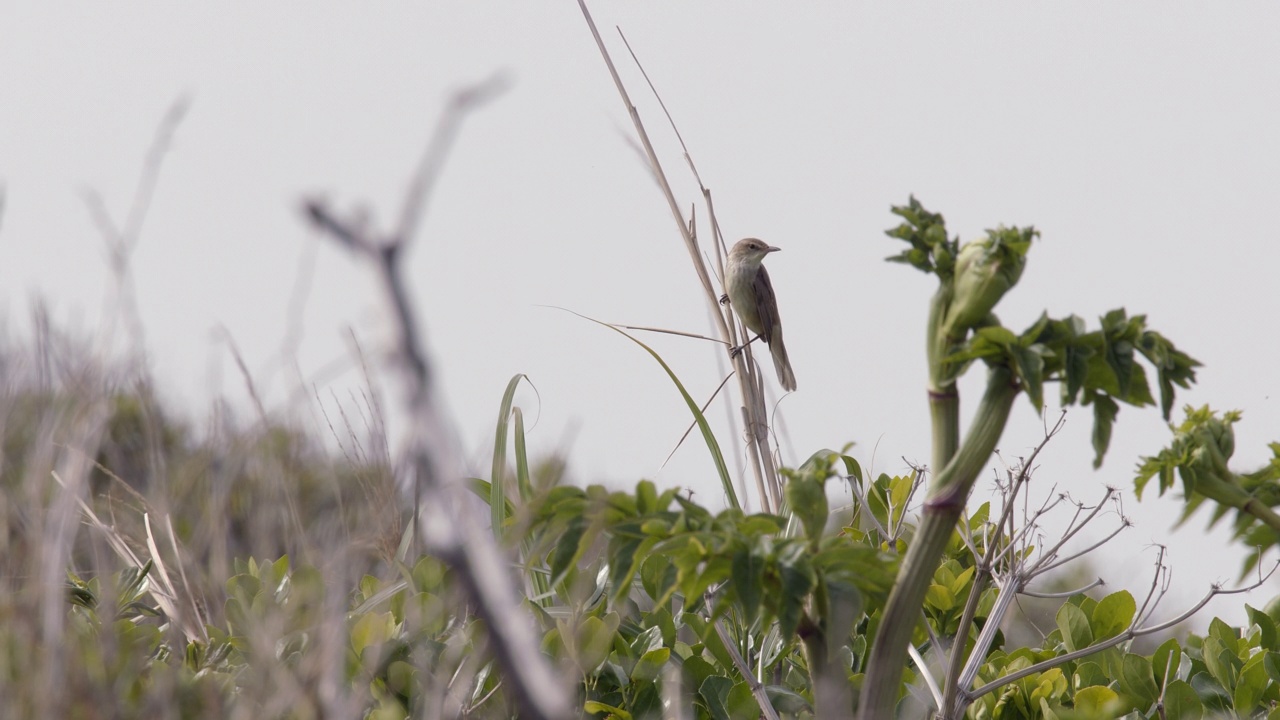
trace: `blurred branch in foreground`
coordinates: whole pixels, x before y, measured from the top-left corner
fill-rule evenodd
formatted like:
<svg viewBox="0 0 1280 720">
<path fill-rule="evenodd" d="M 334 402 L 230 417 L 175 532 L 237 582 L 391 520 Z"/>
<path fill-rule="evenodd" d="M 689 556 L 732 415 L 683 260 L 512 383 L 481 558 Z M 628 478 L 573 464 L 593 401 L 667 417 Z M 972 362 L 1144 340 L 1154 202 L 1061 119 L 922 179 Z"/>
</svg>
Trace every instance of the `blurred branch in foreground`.
<svg viewBox="0 0 1280 720">
<path fill-rule="evenodd" d="M 304 212 L 313 226 L 374 265 L 388 298 L 397 331 L 393 361 L 401 377 L 410 415 L 409 440 L 401 470 L 401 489 L 412 491 L 420 534 L 429 550 L 454 567 L 469 598 L 489 629 L 492 647 L 527 718 L 560 718 L 570 716 L 569 693 L 541 651 L 529 614 L 523 610 L 507 563 L 494 539 L 479 522 L 467 522 L 459 495 L 465 493 L 463 466 L 447 431 L 449 426 L 434 391 L 436 378 L 430 367 L 408 295 L 400 261 L 417 228 L 433 186 L 439 177 L 447 154 L 467 113 L 499 94 L 506 86 L 505 78 L 499 75 L 455 93 L 437 126 L 406 193 L 397 227 L 390 235 L 371 234 L 362 223 L 339 218 L 323 200 L 309 199 L 304 204 Z"/>
</svg>

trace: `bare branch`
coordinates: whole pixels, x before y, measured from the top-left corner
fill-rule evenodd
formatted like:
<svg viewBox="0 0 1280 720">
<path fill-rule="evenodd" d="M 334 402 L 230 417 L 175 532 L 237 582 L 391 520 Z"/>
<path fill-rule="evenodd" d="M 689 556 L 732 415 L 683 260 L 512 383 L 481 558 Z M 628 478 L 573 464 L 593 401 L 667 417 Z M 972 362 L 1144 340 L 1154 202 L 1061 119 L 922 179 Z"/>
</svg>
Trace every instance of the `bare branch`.
<svg viewBox="0 0 1280 720">
<path fill-rule="evenodd" d="M 1248 592 L 1259 587 L 1280 567 L 1280 562 L 1267 575 L 1256 583 L 1249 586 L 1232 590 L 1223 590 L 1215 584 L 1202 600 L 1178 616 L 1166 622 L 1157 625 L 1138 628 L 1135 624 L 1120 634 L 1101 642 L 1027 667 L 1009 674 L 971 691 L 961 693 L 970 701 L 1008 684 L 1049 669 L 1127 642 L 1135 638 L 1160 632 L 1178 625 L 1193 616 L 1217 595 L 1235 594 Z"/>
<path fill-rule="evenodd" d="M 1023 589 L 1020 594 L 1030 597 L 1044 599 L 1063 599 L 1072 597 L 1079 594 L 1085 593 L 1095 588 L 1106 586 L 1106 582 L 1099 578 L 1085 586 L 1068 591 L 1049 593 L 1044 593 Z"/>
<path fill-rule="evenodd" d="M 129 264 L 135 250 L 157 186 L 161 169 L 177 129 L 189 108 L 190 100 L 180 96 L 169 108 L 156 129 L 123 224 L 119 226 L 113 221 L 101 196 L 90 188 L 81 193 L 92 221 L 105 241 L 114 284 L 115 302 L 103 304 L 108 314 L 101 338 L 104 343 L 114 336 L 113 324 L 118 314 L 124 316 L 135 353 L 140 353 L 144 344 L 144 333 Z"/>
<path fill-rule="evenodd" d="M 764 687 L 756 678 L 737 649 L 737 645 L 724 629 L 724 620 L 715 620 L 714 625 L 718 636 L 740 674 L 748 684 L 764 716 L 770 720 L 780 720 L 778 715 L 767 695 Z"/>
<path fill-rule="evenodd" d="M 510 85 L 504 73 L 497 73 L 485 80 L 456 92 L 453 96 L 443 116 L 436 126 L 431 140 L 410 182 L 394 236 L 397 243 L 406 244 L 412 241 L 433 188 L 441 173 L 447 154 L 454 144 L 462 122 L 467 114 L 500 95 Z"/>
<path fill-rule="evenodd" d="M 431 551 L 455 569 L 460 585 L 489 630 L 489 640 L 495 656 L 505 670 L 505 680 L 524 716 L 554 720 L 572 715 L 568 689 L 542 653 L 528 613 L 521 608 L 510 567 L 491 534 L 461 511 L 463 469 L 434 389 L 436 380 L 428 363 L 403 274 L 402 253 L 416 231 L 429 196 L 464 116 L 503 87 L 499 77 L 457 92 L 450 101 L 406 193 L 396 230 L 387 238 L 371 236 L 360 221 L 340 219 L 322 199 L 305 200 L 303 212 L 314 227 L 374 265 L 387 297 L 398 334 L 395 352 L 404 385 L 410 419 L 409 444 L 400 472 L 401 487 L 414 498 L 416 531 Z"/>
</svg>

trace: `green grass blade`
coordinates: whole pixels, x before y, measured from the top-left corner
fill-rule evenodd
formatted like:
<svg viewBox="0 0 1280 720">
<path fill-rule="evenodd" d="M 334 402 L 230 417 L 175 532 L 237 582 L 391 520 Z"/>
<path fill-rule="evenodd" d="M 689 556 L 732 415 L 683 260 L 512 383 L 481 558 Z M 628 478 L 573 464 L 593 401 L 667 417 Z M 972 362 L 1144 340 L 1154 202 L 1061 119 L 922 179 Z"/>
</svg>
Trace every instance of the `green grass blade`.
<svg viewBox="0 0 1280 720">
<path fill-rule="evenodd" d="M 528 502 L 533 496 L 534 490 L 531 483 L 527 452 L 523 413 L 518 406 L 512 409 L 514 419 L 514 442 L 516 469 L 517 488 L 522 502 Z"/>
<path fill-rule="evenodd" d="M 508 516 L 503 478 L 505 470 L 507 437 L 515 391 L 522 379 L 528 379 L 524 374 L 515 374 L 508 383 L 501 402 L 499 418 L 496 426 L 492 469 L 490 481 L 490 493 L 489 502 L 491 510 L 492 531 L 497 539 L 501 540 L 503 527 Z M 523 444 L 523 432 L 518 442 Z"/>
<path fill-rule="evenodd" d="M 707 421 L 698 404 L 691 396 L 674 372 L 657 352 L 641 341 L 617 327 L 568 310 L 577 316 L 608 328 L 626 337 L 649 353 L 660 365 L 667 374 L 678 390 L 692 413 L 706 443 L 727 498 L 732 508 L 740 510 L 741 506 L 735 490 L 720 447 Z"/>
</svg>

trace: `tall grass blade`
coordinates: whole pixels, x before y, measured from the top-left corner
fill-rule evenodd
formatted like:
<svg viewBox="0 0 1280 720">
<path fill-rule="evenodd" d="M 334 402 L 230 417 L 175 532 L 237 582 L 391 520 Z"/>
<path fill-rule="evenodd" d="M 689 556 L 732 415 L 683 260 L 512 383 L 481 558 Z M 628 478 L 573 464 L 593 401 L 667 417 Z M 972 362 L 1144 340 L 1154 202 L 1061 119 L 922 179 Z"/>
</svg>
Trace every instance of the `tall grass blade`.
<svg viewBox="0 0 1280 720">
<path fill-rule="evenodd" d="M 610 329 L 622 335 L 638 345 L 651 355 L 660 365 L 677 388 L 693 416 L 701 432 L 710 454 L 730 506 L 735 509 L 741 509 L 741 505 L 718 443 L 701 409 L 674 372 L 656 351 L 635 337 L 621 329 L 612 325 L 569 310 L 565 310 L 577 316 Z"/>
<path fill-rule="evenodd" d="M 501 540 L 503 528 L 508 515 L 504 479 L 506 460 L 506 445 L 514 395 L 521 380 L 528 378 L 522 374 L 516 374 L 509 382 L 504 393 L 500 407 L 500 412 L 495 433 L 495 440 L 492 469 L 489 489 L 491 494 L 488 499 L 491 511 L 491 524 L 495 538 Z M 518 442 L 524 442 L 522 437 Z"/>
</svg>

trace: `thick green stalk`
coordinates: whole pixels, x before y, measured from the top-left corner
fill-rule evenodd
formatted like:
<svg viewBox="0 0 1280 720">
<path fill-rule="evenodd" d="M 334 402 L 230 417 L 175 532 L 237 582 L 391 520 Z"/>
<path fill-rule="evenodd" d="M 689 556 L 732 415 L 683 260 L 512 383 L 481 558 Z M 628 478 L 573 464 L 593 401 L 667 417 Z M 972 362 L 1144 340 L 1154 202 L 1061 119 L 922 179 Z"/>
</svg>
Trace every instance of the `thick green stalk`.
<svg viewBox="0 0 1280 720">
<path fill-rule="evenodd" d="M 947 466 L 958 450 L 959 444 L 959 416 L 960 400 L 956 387 L 953 383 L 944 391 L 929 389 L 929 404 L 932 433 L 932 452 L 931 467 L 935 472 Z"/>
<path fill-rule="evenodd" d="M 929 374 L 928 392 L 932 432 L 932 450 L 931 467 L 937 473 L 949 463 L 959 447 L 959 398 L 955 384 L 954 371 L 943 360 L 951 351 L 952 343 L 941 330 L 941 325 L 950 304 L 952 294 L 949 285 L 944 284 L 935 294 L 931 300 L 926 343 Z"/>
<path fill-rule="evenodd" d="M 807 614 L 802 616 L 798 628 L 810 674 L 814 699 L 815 717 L 847 717 L 853 709 L 851 689 L 843 671 L 836 671 L 837 665 L 831 661 L 825 629 L 815 624 Z"/>
<path fill-rule="evenodd" d="M 928 389 L 932 392 L 945 392 L 953 389 L 955 382 L 955 371 L 944 363 L 944 358 L 950 353 L 952 342 L 941 328 L 953 296 L 950 284 L 944 282 L 931 298 L 927 326 L 926 348 L 929 377 Z"/>
<path fill-rule="evenodd" d="M 971 428 L 955 456 L 933 479 L 918 530 L 909 548 L 890 596 L 872 648 L 860 703 L 859 716 L 863 720 L 879 720 L 892 717 L 899 693 L 901 676 L 907 657 L 907 645 L 919 620 L 924 596 L 957 521 L 961 516 L 972 487 L 992 454 L 1007 422 L 1018 388 L 1008 368 L 996 367 L 988 372 L 988 383 Z"/>
</svg>

